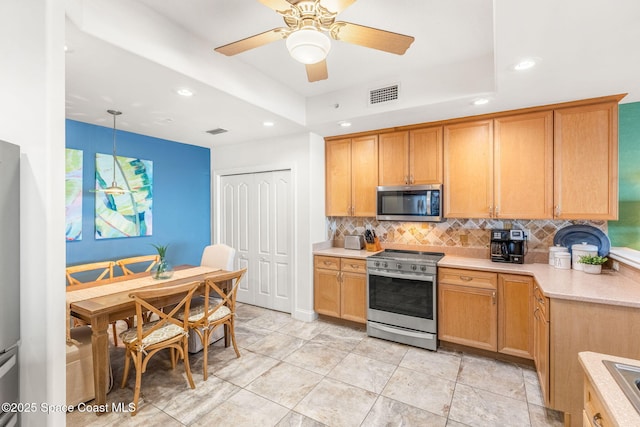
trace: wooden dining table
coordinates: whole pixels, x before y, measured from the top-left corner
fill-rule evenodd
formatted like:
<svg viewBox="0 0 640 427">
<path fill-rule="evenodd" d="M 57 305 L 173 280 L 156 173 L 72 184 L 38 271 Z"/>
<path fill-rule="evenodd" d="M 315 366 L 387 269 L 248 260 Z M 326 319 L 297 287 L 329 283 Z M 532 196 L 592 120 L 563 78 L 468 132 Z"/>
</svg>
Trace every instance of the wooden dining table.
<svg viewBox="0 0 640 427">
<path fill-rule="evenodd" d="M 135 305 L 134 300 L 128 296 L 132 291 L 144 288 L 145 290 L 197 281 L 202 281 L 206 278 L 225 273 L 224 270 L 208 267 L 183 265 L 174 268 L 173 278 L 160 280 L 147 280 L 151 277 L 148 272 L 125 276 L 121 276 L 106 280 L 84 283 L 67 287 L 67 315 L 78 318 L 91 325 L 92 331 L 92 347 L 95 401 L 95 405 L 106 410 L 106 398 L 109 376 L 109 346 L 107 329 L 110 323 L 135 316 Z M 166 305 L 175 304 L 180 298 L 176 295 L 176 301 L 167 300 Z M 225 344 L 227 339 L 225 333 Z"/>
</svg>

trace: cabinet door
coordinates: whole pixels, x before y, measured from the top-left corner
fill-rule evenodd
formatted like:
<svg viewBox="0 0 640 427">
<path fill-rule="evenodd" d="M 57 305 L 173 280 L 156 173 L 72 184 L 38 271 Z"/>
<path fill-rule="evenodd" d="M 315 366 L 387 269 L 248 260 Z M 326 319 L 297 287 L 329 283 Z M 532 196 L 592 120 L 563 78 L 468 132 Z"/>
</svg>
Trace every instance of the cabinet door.
<svg viewBox="0 0 640 427">
<path fill-rule="evenodd" d="M 549 323 L 544 316 L 543 312 L 537 306 L 534 312 L 534 360 L 543 398 L 546 406 L 550 406 L 551 402 L 550 396 L 549 345 Z"/>
<path fill-rule="evenodd" d="M 362 274 L 346 272 L 341 272 L 341 317 L 344 319 L 361 323 L 366 323 L 366 275 Z"/>
<path fill-rule="evenodd" d="M 532 277 L 527 276 L 500 274 L 498 278 L 498 352 L 529 359 L 533 359 L 533 340 L 534 336 L 533 325 L 533 281 Z"/>
<path fill-rule="evenodd" d="M 351 216 L 375 217 L 376 213 L 376 199 L 377 195 L 376 188 L 378 184 L 378 142 L 377 135 L 362 137 L 352 139 L 351 159 L 352 169 L 351 183 L 352 207 Z"/>
<path fill-rule="evenodd" d="M 606 103 L 554 110 L 554 190 L 555 218 L 564 219 L 617 220 L 618 213 L 618 103 Z"/>
<path fill-rule="evenodd" d="M 497 351 L 497 319 L 496 290 L 445 284 L 440 282 L 438 292 L 438 338 L 442 340 L 491 351 Z"/>
<path fill-rule="evenodd" d="M 379 134 L 379 163 L 378 167 L 379 175 L 379 185 L 385 186 L 396 185 L 405 185 L 410 184 L 409 177 L 409 132 L 394 132 L 396 133 Z"/>
<path fill-rule="evenodd" d="M 493 120 L 485 120 L 444 126 L 444 216 L 448 218 L 491 218 L 493 211 Z"/>
<path fill-rule="evenodd" d="M 553 219 L 553 111 L 547 111 L 500 118 L 494 120 L 494 213 L 497 218 L 539 219 Z"/>
<path fill-rule="evenodd" d="M 335 270 L 329 270 L 316 268 L 314 274 L 314 310 L 318 313 L 334 317 L 340 317 L 340 285 L 339 278 L 340 272 Z"/>
<path fill-rule="evenodd" d="M 409 176 L 411 184 L 438 184 L 442 183 L 443 177 L 443 144 L 442 127 L 439 126 L 422 129 L 412 130 L 409 135 Z"/>
<path fill-rule="evenodd" d="M 326 216 L 349 216 L 351 205 L 351 139 L 342 139 L 344 140 L 327 141 L 325 147 L 325 167 L 326 193 Z"/>
</svg>

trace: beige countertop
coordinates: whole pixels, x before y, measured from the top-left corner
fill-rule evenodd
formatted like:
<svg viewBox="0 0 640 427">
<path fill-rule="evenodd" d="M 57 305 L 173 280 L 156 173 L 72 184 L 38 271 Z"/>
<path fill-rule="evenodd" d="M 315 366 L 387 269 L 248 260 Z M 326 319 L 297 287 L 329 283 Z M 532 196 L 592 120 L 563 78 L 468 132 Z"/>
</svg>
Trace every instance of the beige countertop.
<svg viewBox="0 0 640 427">
<path fill-rule="evenodd" d="M 528 264 L 495 263 L 487 259 L 446 256 L 438 263 L 438 267 L 464 268 L 502 273 L 521 274 L 533 276 L 547 297 L 552 298 L 607 304 L 640 308 L 640 283 L 623 276 L 615 271 L 605 269 L 601 275 L 589 274 L 579 270 L 567 270 L 557 269 L 547 264 L 538 263 Z"/>
<path fill-rule="evenodd" d="M 578 270 L 565 270 L 557 269 L 545 263 L 520 264 L 502 263 L 497 263 L 487 259 L 463 257 L 447 255 L 437 263 L 439 267 L 461 268 L 512 274 L 520 274 L 533 276 L 547 297 L 560 299 L 607 304 L 640 308 L 640 283 L 611 270 L 605 270 L 599 275 L 588 274 Z M 313 255 L 333 256 L 364 259 L 376 253 L 363 250 L 352 250 L 327 246 L 319 246 L 314 247 Z"/>
<path fill-rule="evenodd" d="M 331 248 L 317 249 L 313 251 L 313 255 L 334 256 L 338 257 L 342 257 L 364 259 L 378 252 L 369 252 L 365 250 L 356 250 L 333 247 L 329 247 Z"/>
<path fill-rule="evenodd" d="M 640 360 L 629 359 L 605 354 L 590 352 L 579 352 L 579 358 L 580 362 L 583 367 L 586 374 L 596 390 L 603 404 L 619 426 L 640 426 L 640 415 L 635 409 L 606 367 L 602 362 L 604 360 L 610 360 L 629 365 L 640 366 Z"/>
</svg>

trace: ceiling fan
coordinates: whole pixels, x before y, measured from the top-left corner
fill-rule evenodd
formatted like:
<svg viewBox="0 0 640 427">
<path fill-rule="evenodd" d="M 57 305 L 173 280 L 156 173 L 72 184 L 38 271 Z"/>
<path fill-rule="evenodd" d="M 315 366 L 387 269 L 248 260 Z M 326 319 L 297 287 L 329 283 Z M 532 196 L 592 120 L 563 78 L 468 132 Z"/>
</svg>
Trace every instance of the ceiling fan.
<svg viewBox="0 0 640 427">
<path fill-rule="evenodd" d="M 309 82 L 323 80 L 328 78 L 326 58 L 331 45 L 327 32 L 332 39 L 400 55 L 404 54 L 414 40 L 414 37 L 342 21 L 336 21 L 337 15 L 357 0 L 257 0 L 282 15 L 287 27 L 277 28 L 234 42 L 215 48 L 217 52 L 230 56 L 279 40 L 286 39 L 287 47 L 292 57 L 305 65 Z"/>
</svg>

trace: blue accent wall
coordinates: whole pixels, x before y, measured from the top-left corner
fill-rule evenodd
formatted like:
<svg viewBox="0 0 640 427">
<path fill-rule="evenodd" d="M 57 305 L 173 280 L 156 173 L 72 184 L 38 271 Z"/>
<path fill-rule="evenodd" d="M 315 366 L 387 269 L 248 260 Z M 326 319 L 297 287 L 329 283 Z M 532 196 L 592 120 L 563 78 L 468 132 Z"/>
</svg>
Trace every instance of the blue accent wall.
<svg viewBox="0 0 640 427">
<path fill-rule="evenodd" d="M 169 245 L 167 252 L 168 262 L 174 265 L 187 264 L 199 265 L 203 248 L 210 244 L 211 232 L 210 149 L 117 130 L 117 155 L 153 161 L 153 228 L 151 236 L 95 240 L 94 220 L 95 210 L 95 194 L 89 191 L 95 187 L 95 153 L 111 154 L 113 150 L 113 128 L 66 120 L 66 147 L 83 150 L 83 204 L 82 208 L 83 234 L 82 240 L 66 242 L 66 263 L 70 265 L 105 260 L 114 260 L 131 256 L 157 253 L 152 244 Z M 116 275 L 121 272 L 116 268 Z"/>
</svg>

